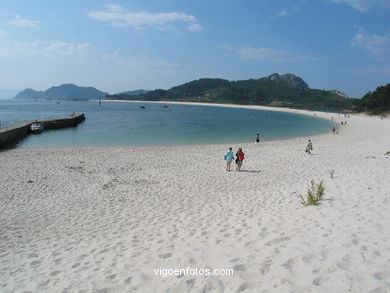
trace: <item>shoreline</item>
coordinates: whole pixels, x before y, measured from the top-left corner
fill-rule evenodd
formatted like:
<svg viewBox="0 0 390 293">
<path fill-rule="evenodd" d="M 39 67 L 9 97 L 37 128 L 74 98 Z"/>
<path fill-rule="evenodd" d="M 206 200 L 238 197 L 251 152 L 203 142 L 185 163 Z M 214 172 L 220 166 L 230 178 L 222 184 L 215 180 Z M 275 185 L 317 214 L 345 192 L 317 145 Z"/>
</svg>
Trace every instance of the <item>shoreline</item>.
<svg viewBox="0 0 390 293">
<path fill-rule="evenodd" d="M 264 110 L 284 112 L 301 114 L 303 115 L 314 116 L 309 113 L 321 113 L 328 114 L 333 113 L 327 111 L 323 112 L 315 110 L 308 110 L 296 109 L 284 107 L 274 107 L 270 106 L 252 105 L 230 104 L 209 103 L 195 102 L 190 102 L 168 101 L 153 101 L 131 100 L 102 100 L 102 102 L 116 102 L 143 103 L 166 104 L 192 105 L 218 107 L 240 108 L 247 109 Z M 326 119 L 331 120 L 328 116 L 323 118 Z M 336 116 L 340 113 L 333 112 Z"/>
</svg>

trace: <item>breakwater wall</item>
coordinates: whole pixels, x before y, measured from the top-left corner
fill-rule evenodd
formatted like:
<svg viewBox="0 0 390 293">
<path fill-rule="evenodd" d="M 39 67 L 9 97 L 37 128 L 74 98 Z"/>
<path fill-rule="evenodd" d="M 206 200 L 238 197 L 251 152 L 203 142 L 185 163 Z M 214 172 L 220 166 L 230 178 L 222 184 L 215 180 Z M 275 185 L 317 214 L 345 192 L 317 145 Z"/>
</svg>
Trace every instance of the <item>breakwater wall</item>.
<svg viewBox="0 0 390 293">
<path fill-rule="evenodd" d="M 44 126 L 44 130 L 56 129 L 76 126 L 85 120 L 85 114 L 76 114 L 74 115 L 67 116 L 60 118 L 31 121 L 25 121 L 19 122 L 4 128 L 0 128 L 0 149 L 11 147 L 21 140 L 28 136 L 31 133 L 29 128 L 32 123 L 40 123 Z"/>
</svg>

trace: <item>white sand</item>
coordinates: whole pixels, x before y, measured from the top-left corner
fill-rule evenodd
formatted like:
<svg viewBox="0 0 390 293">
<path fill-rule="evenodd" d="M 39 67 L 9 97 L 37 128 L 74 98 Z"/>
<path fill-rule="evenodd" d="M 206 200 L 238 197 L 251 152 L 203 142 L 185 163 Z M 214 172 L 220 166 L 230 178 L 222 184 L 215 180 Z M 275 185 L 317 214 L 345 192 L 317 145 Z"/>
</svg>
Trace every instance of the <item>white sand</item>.
<svg viewBox="0 0 390 293">
<path fill-rule="evenodd" d="M 226 172 L 223 157 L 229 145 L 214 145 L 141 148 L 110 148 L 39 150 L 17 149 L 0 153 L 1 176 L 0 181 L 0 292 L 299 292 L 390 292 L 390 156 L 383 155 L 390 150 L 390 120 L 358 116 L 352 116 L 340 130 L 340 134 L 328 134 L 312 137 L 315 152 L 311 156 L 303 152 L 308 138 L 240 145 L 246 154 L 242 172 Z M 155 276 L 154 268 L 227 268 L 234 269 L 234 276 Z M 305 194 L 312 179 L 325 185 L 325 199 L 319 206 L 305 207 L 300 204 L 299 194 Z M 316 114 L 330 118 L 328 114 Z M 333 169 L 334 179 L 329 175 Z M 236 150 L 239 145 L 231 145 Z"/>
</svg>

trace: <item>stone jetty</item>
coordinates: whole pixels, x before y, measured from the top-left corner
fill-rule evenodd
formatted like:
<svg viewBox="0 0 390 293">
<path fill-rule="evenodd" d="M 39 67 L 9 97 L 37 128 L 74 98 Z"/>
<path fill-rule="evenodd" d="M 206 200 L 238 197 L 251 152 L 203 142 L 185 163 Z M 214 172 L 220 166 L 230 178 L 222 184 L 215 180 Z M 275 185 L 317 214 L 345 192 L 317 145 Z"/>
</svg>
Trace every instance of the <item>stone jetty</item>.
<svg viewBox="0 0 390 293">
<path fill-rule="evenodd" d="M 44 126 L 44 130 L 58 129 L 61 128 L 73 127 L 84 121 L 86 119 L 84 114 L 74 114 L 59 118 L 42 120 L 26 121 L 18 122 L 14 124 L 4 128 L 0 128 L 0 149 L 2 149 L 14 146 L 16 143 L 23 139 L 31 133 L 29 126 L 33 123 L 40 123 Z"/>
</svg>

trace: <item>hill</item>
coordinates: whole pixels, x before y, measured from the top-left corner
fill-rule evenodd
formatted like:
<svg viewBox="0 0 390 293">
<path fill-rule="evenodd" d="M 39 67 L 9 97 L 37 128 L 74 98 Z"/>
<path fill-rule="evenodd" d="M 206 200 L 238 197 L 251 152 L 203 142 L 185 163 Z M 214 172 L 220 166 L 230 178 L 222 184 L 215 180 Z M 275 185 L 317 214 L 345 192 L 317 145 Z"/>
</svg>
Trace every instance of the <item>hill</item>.
<svg viewBox="0 0 390 293">
<path fill-rule="evenodd" d="M 39 92 L 34 90 L 30 88 L 28 88 L 18 93 L 14 98 L 17 99 L 37 99 L 42 98 L 42 96 L 43 92 L 41 91 Z"/>
<path fill-rule="evenodd" d="M 355 105 L 358 111 L 363 111 L 367 112 L 375 115 L 381 114 L 388 113 L 390 112 L 390 83 L 384 86 L 380 86 L 373 92 L 369 92 L 361 99 L 355 101 Z"/>
<path fill-rule="evenodd" d="M 72 84 L 63 84 L 63 85 L 52 87 L 44 91 L 36 91 L 32 89 L 28 88 L 17 94 L 14 98 L 17 99 L 87 99 L 101 99 L 106 97 L 107 93 L 100 91 L 95 88 L 91 87 L 80 87 L 76 85 Z"/>
<path fill-rule="evenodd" d="M 144 94 L 150 91 L 147 91 L 149 90 L 140 89 L 136 90 L 123 92 L 120 94 L 125 94 L 130 96 L 134 96 Z"/>
<path fill-rule="evenodd" d="M 110 95 L 106 97 L 110 99 L 139 100 L 152 100 L 156 101 L 160 100 L 177 101 L 205 102 L 216 103 L 252 104 L 263 105 L 284 106 L 311 109 L 341 109 L 350 108 L 352 104 L 349 98 L 344 97 L 334 91 L 330 91 L 311 89 L 303 79 L 293 74 L 288 74 L 280 75 L 276 73 L 269 76 L 257 79 L 253 79 L 237 81 L 231 81 L 215 78 L 204 78 L 186 83 L 172 88 L 168 90 L 157 89 L 140 95 L 132 96 L 124 94 Z"/>
</svg>

